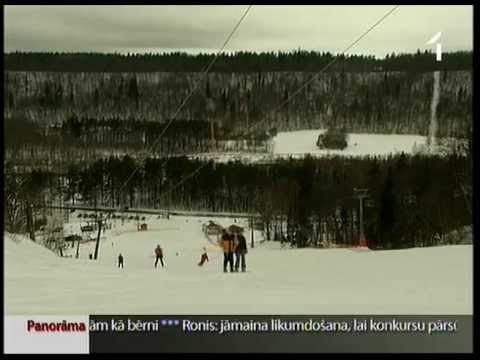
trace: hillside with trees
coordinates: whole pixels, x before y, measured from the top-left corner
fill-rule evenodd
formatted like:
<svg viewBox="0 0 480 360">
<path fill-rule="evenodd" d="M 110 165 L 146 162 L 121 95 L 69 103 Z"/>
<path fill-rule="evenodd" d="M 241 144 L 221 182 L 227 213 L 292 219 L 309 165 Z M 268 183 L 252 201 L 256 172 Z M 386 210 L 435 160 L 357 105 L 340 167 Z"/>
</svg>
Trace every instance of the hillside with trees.
<svg viewBox="0 0 480 360">
<path fill-rule="evenodd" d="M 323 243 L 352 244 L 358 241 L 358 201 L 353 196 L 353 188 L 368 188 L 371 194 L 365 209 L 367 238 L 375 248 L 396 248 L 440 244 L 448 232 L 472 223 L 472 82 L 471 53 L 449 53 L 441 64 L 434 62 L 431 53 L 391 55 L 384 59 L 356 56 L 341 59 L 325 73 L 316 73 L 333 58 L 329 53 L 295 52 L 258 54 L 242 53 L 222 56 L 209 74 L 202 79 L 200 71 L 212 56 L 179 54 L 123 56 L 112 54 L 5 54 L 4 92 L 5 176 L 4 218 L 8 232 L 22 232 L 25 227 L 22 217 L 30 203 L 36 208 L 63 199 L 74 202 L 80 197 L 85 205 L 97 205 L 260 213 L 267 239 L 285 241 L 296 247 L 319 246 Z M 437 111 L 438 137 L 468 138 L 468 156 L 453 154 L 444 157 L 403 155 L 387 158 L 327 158 L 279 161 L 263 165 L 234 162 L 220 164 L 189 160 L 185 154 L 233 149 L 266 152 L 265 142 L 279 131 L 325 128 L 349 133 L 426 134 L 429 128 L 434 79 L 432 71 L 440 73 L 440 93 Z M 193 88 L 197 80 L 201 81 L 198 89 L 172 123 L 176 110 Z M 197 170 L 202 167 L 193 180 L 176 185 Z M 313 77 L 309 84 L 291 100 L 292 94 Z M 134 176 L 123 186 L 135 169 Z"/>
<path fill-rule="evenodd" d="M 431 157 L 398 155 L 383 159 L 372 158 L 356 159 L 332 158 L 293 160 L 282 160 L 262 166 L 230 162 L 225 164 L 205 163 L 184 158 L 170 159 L 146 159 L 142 164 L 128 156 L 121 158 L 106 158 L 84 166 L 72 164 L 66 173 L 58 174 L 41 170 L 20 174 L 7 164 L 5 191 L 11 203 L 6 203 L 7 228 L 13 230 L 20 225 L 15 222 L 15 209 L 21 213 L 29 202 L 41 211 L 42 205 L 55 203 L 61 193 L 64 200 L 74 204 L 79 195 L 83 205 L 98 206 L 192 210 L 260 213 L 266 239 L 286 241 L 297 247 L 320 246 L 323 241 L 338 244 L 354 244 L 358 242 L 358 218 L 359 204 L 353 193 L 353 188 L 367 188 L 370 196 L 364 208 L 367 237 L 373 246 L 379 248 L 396 248 L 433 245 L 440 242 L 449 232 L 472 223 L 471 194 L 468 190 L 472 175 L 471 148 L 468 156 Z M 182 181 L 203 165 L 192 181 Z M 125 183 L 137 166 L 141 166 L 129 182 Z"/>
<path fill-rule="evenodd" d="M 159 155 L 193 153 L 211 149 L 224 150 L 229 140 L 246 140 L 248 150 L 263 148 L 261 143 L 275 131 L 328 128 L 345 128 L 347 132 L 370 133 L 426 134 L 429 127 L 433 89 L 433 76 L 431 71 L 440 69 L 440 96 L 437 111 L 439 137 L 463 137 L 470 131 L 472 122 L 472 86 L 471 53 L 447 53 L 440 66 L 432 60 L 433 54 L 391 55 L 384 59 L 356 56 L 341 59 L 325 73 L 314 73 L 331 59 L 331 55 L 306 52 L 257 54 L 241 53 L 221 57 L 208 75 L 202 78 L 198 68 L 209 59 L 207 55 L 190 55 L 182 54 L 126 56 L 103 54 L 5 54 L 4 105 L 5 125 L 12 140 L 7 139 L 7 154 L 37 153 L 38 146 L 32 149 L 32 142 L 39 143 L 42 150 L 61 157 L 74 148 L 88 147 L 90 151 L 114 152 L 127 149 L 131 151 L 153 145 L 198 80 L 199 86 L 157 145 Z M 292 99 L 294 92 L 312 78 L 308 85 Z M 164 68 L 148 68 L 149 60 L 153 64 L 164 64 Z M 110 66 L 96 68 L 106 59 L 111 59 Z M 229 72 L 221 67 L 229 63 Z M 33 128 L 27 131 L 22 123 Z"/>
</svg>

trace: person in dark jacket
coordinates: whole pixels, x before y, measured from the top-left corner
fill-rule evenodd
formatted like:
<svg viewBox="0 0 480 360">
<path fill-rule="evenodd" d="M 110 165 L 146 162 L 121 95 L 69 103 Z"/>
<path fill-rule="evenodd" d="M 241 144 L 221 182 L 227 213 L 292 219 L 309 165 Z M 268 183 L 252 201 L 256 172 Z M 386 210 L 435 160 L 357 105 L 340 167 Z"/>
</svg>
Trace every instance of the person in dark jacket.
<svg viewBox="0 0 480 360">
<path fill-rule="evenodd" d="M 163 256 L 163 251 L 159 244 L 158 246 L 157 244 L 157 248 L 156 246 L 155 251 L 156 258 L 155 265 L 154 265 L 156 269 L 159 259 L 163 268 L 164 267 Z"/>
<path fill-rule="evenodd" d="M 121 268 L 119 267 L 123 268 L 124 266 L 124 259 L 122 255 L 123 254 L 119 254 L 118 259 L 118 267 Z"/>
<path fill-rule="evenodd" d="M 224 262 L 223 264 L 224 272 L 227 272 L 227 268 L 229 265 L 230 269 L 230 273 L 234 271 L 233 266 L 234 240 L 233 235 L 229 233 L 224 229 L 222 232 L 222 236 L 219 244 L 222 248 L 224 253 Z"/>
<path fill-rule="evenodd" d="M 245 255 L 248 253 L 246 240 L 243 234 L 238 234 L 237 236 L 236 234 L 235 251 L 236 258 L 235 265 L 235 271 L 238 272 L 240 265 L 240 261 L 241 263 L 242 272 L 246 271 Z"/>
</svg>

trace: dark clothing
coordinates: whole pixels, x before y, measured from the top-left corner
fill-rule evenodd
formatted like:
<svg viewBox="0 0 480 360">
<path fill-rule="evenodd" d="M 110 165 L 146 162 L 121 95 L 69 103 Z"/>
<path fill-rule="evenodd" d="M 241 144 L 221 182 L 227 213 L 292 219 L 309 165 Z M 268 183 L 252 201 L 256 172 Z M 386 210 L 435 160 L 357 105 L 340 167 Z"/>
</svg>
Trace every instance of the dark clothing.
<svg viewBox="0 0 480 360">
<path fill-rule="evenodd" d="M 230 273 L 234 271 L 233 264 L 234 261 L 233 256 L 233 252 L 225 252 L 224 255 L 224 272 L 227 272 L 227 266 L 229 265 L 230 269 Z"/>
<path fill-rule="evenodd" d="M 240 265 L 240 261 L 241 263 L 242 272 L 243 272 L 247 271 L 246 270 L 245 255 L 246 254 L 237 252 L 236 255 L 235 267 L 235 271 L 238 272 Z"/>
<path fill-rule="evenodd" d="M 159 259 L 163 268 L 164 267 L 163 256 L 163 251 L 161 247 L 159 246 L 158 245 L 155 249 L 155 253 L 156 257 L 155 265 L 154 265 L 156 269 Z"/>
<path fill-rule="evenodd" d="M 204 263 L 209 261 L 207 253 L 203 253 L 201 257 L 201 259 L 198 265 L 201 266 L 203 266 Z"/>
<path fill-rule="evenodd" d="M 230 269 L 230 273 L 234 271 L 233 264 L 234 266 L 234 255 L 233 257 L 235 247 L 234 238 L 233 234 L 224 233 L 222 236 L 220 244 L 223 249 L 224 255 L 224 272 L 227 272 L 227 268 L 229 265 Z"/>
<path fill-rule="evenodd" d="M 123 256 L 120 255 L 118 258 L 118 267 L 121 268 L 119 267 L 123 268 Z"/>
<path fill-rule="evenodd" d="M 155 266 L 156 268 L 159 260 L 160 260 L 162 268 L 163 266 L 164 268 L 163 255 L 157 255 L 156 257 Z"/>
<path fill-rule="evenodd" d="M 241 263 L 242 271 L 245 271 L 246 269 L 245 256 L 248 252 L 247 247 L 246 240 L 244 236 L 240 234 L 237 237 L 236 245 L 235 250 L 236 257 L 235 266 L 235 271 L 238 271 L 240 266 L 240 261 Z"/>
<path fill-rule="evenodd" d="M 238 235 L 237 238 L 237 245 L 235 248 L 235 252 L 238 253 L 245 254 L 248 252 L 247 247 L 246 240 L 244 236 L 242 235 Z"/>
</svg>

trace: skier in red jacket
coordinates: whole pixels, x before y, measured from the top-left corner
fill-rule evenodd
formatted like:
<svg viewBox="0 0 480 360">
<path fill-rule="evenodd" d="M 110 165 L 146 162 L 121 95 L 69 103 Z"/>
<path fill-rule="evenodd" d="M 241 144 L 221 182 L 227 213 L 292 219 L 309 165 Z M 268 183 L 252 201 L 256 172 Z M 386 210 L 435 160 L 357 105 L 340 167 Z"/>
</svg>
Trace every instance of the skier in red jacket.
<svg viewBox="0 0 480 360">
<path fill-rule="evenodd" d="M 202 255 L 201 254 L 201 259 L 199 263 L 198 262 L 198 266 L 203 266 L 204 264 L 204 263 L 209 261 L 208 256 L 206 250 L 206 248 L 203 248 L 204 251 Z"/>
</svg>

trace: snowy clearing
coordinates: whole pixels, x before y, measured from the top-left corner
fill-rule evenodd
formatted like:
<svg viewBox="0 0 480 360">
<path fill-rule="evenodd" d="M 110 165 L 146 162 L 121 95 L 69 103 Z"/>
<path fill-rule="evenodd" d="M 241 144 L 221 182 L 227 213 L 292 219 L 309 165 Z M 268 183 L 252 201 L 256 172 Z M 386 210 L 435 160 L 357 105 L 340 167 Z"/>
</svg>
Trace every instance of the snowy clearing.
<svg viewBox="0 0 480 360">
<path fill-rule="evenodd" d="M 99 261 L 88 260 L 88 254 L 93 253 L 94 243 L 81 244 L 80 259 L 62 258 L 26 238 L 5 233 L 5 310 L 7 314 L 69 314 L 345 314 L 472 314 L 473 278 L 472 245 L 448 246 L 391 251 L 355 251 L 347 249 L 299 249 L 281 248 L 277 242 L 259 242 L 260 234 L 256 233 L 256 246 L 247 255 L 247 273 L 223 273 L 223 255 L 220 249 L 202 233 L 200 226 L 209 219 L 174 217 L 167 219 L 149 219 L 149 231 L 137 232 L 136 221 L 122 225 L 119 220 L 111 230 L 107 230 L 101 244 Z M 153 250 L 157 243 L 164 248 L 166 268 L 155 268 Z M 204 267 L 197 266 L 203 247 L 207 248 L 210 260 Z M 122 253 L 125 259 L 125 269 L 116 268 L 117 253 Z M 232 219 L 213 219 L 223 225 L 233 224 Z M 246 236 L 250 246 L 250 232 Z M 72 223 L 73 228 L 81 223 Z"/>
<path fill-rule="evenodd" d="M 280 132 L 273 140 L 273 153 L 278 156 L 290 154 L 304 154 L 308 153 L 314 156 L 332 156 L 336 155 L 349 157 L 370 156 L 386 156 L 392 154 L 404 152 L 406 154 L 410 154 L 414 152 L 416 148 L 426 143 L 426 137 L 417 135 L 376 134 L 355 134 L 353 133 L 348 135 L 348 145 L 346 149 L 342 150 L 327 150 L 319 149 L 316 145 L 318 136 L 327 130 L 302 130 L 304 131 Z"/>
<path fill-rule="evenodd" d="M 407 155 L 412 155 L 420 153 L 433 156 L 442 156 L 448 154 L 455 146 L 465 147 L 464 141 L 457 139 L 439 139 L 437 144 L 429 149 L 426 144 L 427 136 L 415 135 L 385 134 L 358 134 L 352 133 L 348 135 L 348 146 L 343 150 L 337 150 L 319 149 L 316 145 L 318 136 L 327 130 L 306 130 L 286 132 L 279 132 L 270 142 L 268 146 L 268 152 L 239 152 L 241 151 L 200 153 L 187 156 L 192 159 L 211 160 L 221 163 L 232 161 L 238 161 L 250 163 L 269 163 L 279 159 L 295 158 L 299 159 L 303 158 L 308 154 L 314 157 L 331 157 L 338 156 L 350 158 L 355 157 L 383 157 L 403 153 Z"/>
</svg>

